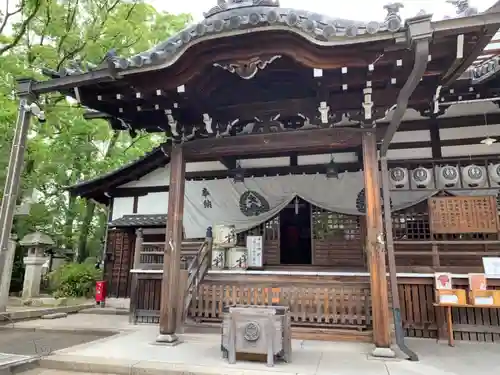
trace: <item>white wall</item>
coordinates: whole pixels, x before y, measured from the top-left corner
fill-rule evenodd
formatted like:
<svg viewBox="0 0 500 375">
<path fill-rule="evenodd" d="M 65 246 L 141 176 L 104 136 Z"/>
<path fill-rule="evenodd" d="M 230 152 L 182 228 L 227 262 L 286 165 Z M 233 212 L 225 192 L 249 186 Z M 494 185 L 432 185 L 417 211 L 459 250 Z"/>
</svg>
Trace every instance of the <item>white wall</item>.
<svg viewBox="0 0 500 375">
<path fill-rule="evenodd" d="M 118 198 L 113 198 L 112 215 L 111 220 L 114 220 L 120 218 L 125 215 L 132 214 L 133 210 L 133 206 L 134 198 L 132 197 L 116 197 Z"/>
<path fill-rule="evenodd" d="M 169 192 L 156 192 L 154 193 L 150 193 L 144 196 L 139 196 L 138 201 L 137 214 L 166 214 L 168 210 L 168 200 Z"/>
<path fill-rule="evenodd" d="M 170 177 L 170 167 L 168 164 L 167 166 L 159 168 L 153 171 L 139 179 L 134 181 L 128 182 L 120 187 L 141 187 L 162 186 L 169 185 Z"/>
<path fill-rule="evenodd" d="M 153 171 L 137 180 L 126 183 L 120 187 L 140 187 L 163 186 L 168 186 L 170 179 L 170 167 L 169 165 L 159 168 Z M 186 172 L 198 172 L 203 171 L 224 170 L 228 170 L 223 164 L 218 161 L 210 161 L 208 162 L 191 162 L 186 164 Z"/>
<path fill-rule="evenodd" d="M 137 212 L 134 214 L 140 214 L 144 215 L 149 214 L 166 214 L 168 210 L 168 200 L 169 192 L 155 192 L 142 196 L 138 196 Z M 134 197 L 118 197 L 113 199 L 113 203 L 112 220 L 118 219 L 126 215 L 134 215 L 133 208 Z"/>
</svg>

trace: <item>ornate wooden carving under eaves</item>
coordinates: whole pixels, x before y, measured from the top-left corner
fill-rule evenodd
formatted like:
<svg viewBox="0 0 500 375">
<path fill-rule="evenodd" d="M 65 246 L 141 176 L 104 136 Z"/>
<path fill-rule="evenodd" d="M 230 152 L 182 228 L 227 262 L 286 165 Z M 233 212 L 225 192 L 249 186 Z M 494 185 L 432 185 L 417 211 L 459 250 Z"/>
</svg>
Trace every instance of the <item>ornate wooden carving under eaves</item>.
<svg viewBox="0 0 500 375">
<path fill-rule="evenodd" d="M 432 233 L 439 234 L 478 233 L 497 233 L 499 229 L 497 205 L 496 197 L 492 196 L 463 197 L 435 197 L 429 199 L 429 204 L 430 226 Z"/>
<path fill-rule="evenodd" d="M 213 66 L 220 67 L 232 73 L 238 74 L 242 78 L 247 80 L 252 78 L 256 75 L 259 70 L 263 70 L 267 65 L 271 63 L 275 60 L 282 57 L 280 55 L 274 55 L 276 56 L 262 57 L 253 57 L 249 59 L 245 60 L 240 60 L 232 62 L 226 62 L 214 63 Z"/>
</svg>

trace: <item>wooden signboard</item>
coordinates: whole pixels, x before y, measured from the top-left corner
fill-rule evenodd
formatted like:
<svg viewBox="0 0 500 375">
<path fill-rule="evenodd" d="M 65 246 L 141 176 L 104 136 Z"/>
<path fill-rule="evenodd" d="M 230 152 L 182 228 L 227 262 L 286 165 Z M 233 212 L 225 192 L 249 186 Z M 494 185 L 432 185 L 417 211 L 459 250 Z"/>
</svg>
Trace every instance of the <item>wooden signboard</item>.
<svg viewBox="0 0 500 375">
<path fill-rule="evenodd" d="M 433 197 L 428 200 L 430 220 L 430 228 L 432 232 L 436 234 L 456 233 L 497 233 L 499 227 L 496 197 L 492 196 L 484 196 L 466 197 L 463 196 L 459 197 Z"/>
<path fill-rule="evenodd" d="M 435 288 L 438 290 L 451 290 L 452 288 L 452 274 L 450 273 L 444 273 L 440 272 L 434 274 L 435 282 Z"/>
<path fill-rule="evenodd" d="M 247 260 L 248 268 L 263 268 L 263 236 L 247 236 L 246 238 L 247 256 Z"/>
</svg>

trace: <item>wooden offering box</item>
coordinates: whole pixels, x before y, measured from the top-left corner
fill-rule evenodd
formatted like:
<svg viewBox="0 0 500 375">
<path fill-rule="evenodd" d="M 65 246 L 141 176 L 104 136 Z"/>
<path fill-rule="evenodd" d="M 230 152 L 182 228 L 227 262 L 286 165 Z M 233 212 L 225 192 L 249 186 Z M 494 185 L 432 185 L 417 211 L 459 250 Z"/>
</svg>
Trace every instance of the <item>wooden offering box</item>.
<svg viewBox="0 0 500 375">
<path fill-rule="evenodd" d="M 436 290 L 437 303 L 443 305 L 467 305 L 466 291 L 461 289 L 450 289 L 440 290 Z"/>
<path fill-rule="evenodd" d="M 471 290 L 469 293 L 469 304 L 477 306 L 496 306 L 500 307 L 500 290 Z"/>
</svg>

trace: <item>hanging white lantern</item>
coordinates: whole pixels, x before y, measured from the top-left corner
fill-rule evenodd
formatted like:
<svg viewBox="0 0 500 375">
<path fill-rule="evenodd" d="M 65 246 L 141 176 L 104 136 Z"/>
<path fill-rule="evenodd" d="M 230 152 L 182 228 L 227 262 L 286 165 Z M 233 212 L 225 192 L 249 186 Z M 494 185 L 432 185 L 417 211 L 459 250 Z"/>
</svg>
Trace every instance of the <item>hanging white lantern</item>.
<svg viewBox="0 0 500 375">
<path fill-rule="evenodd" d="M 446 166 L 440 167 L 439 174 L 439 180 L 441 184 L 448 188 L 456 186 L 459 182 L 459 171 L 457 167 L 449 165 L 444 165 Z"/>
<path fill-rule="evenodd" d="M 486 181 L 486 173 L 485 169 L 486 168 L 472 164 L 467 166 L 462 169 L 462 177 L 463 181 L 467 186 L 472 187 L 478 187 L 483 186 Z"/>
<path fill-rule="evenodd" d="M 412 171 L 411 177 L 413 182 L 417 188 L 427 188 L 430 184 L 432 180 L 432 176 L 430 172 L 427 168 L 422 167 L 418 167 Z"/>
<path fill-rule="evenodd" d="M 489 174 L 492 181 L 497 184 L 500 185 L 500 163 L 498 163 L 489 166 Z"/>
<path fill-rule="evenodd" d="M 394 167 L 396 168 L 392 168 L 389 172 L 389 178 L 392 184 L 395 188 L 402 188 L 408 184 L 409 177 L 408 176 L 408 171 L 406 168 L 398 167 Z"/>
</svg>

